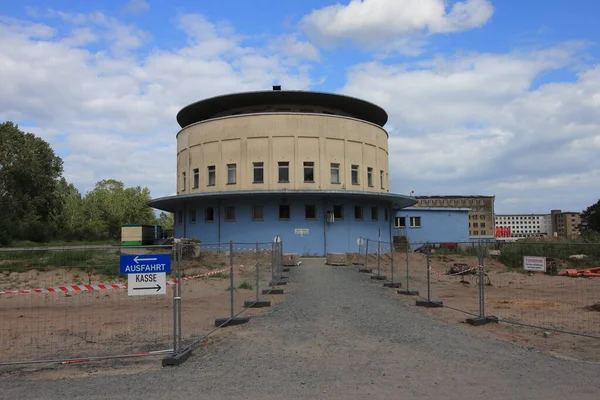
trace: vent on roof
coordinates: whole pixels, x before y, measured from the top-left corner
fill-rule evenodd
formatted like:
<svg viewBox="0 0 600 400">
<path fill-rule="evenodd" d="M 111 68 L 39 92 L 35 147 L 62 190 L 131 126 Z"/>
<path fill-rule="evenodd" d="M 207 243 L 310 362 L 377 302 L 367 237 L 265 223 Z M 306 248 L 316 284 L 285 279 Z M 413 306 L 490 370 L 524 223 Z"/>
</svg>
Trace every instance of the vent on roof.
<svg viewBox="0 0 600 400">
<path fill-rule="evenodd" d="M 271 87 L 274 89 L 272 90 L 276 91 L 280 91 L 281 89 L 281 85 L 275 85 Z"/>
</svg>

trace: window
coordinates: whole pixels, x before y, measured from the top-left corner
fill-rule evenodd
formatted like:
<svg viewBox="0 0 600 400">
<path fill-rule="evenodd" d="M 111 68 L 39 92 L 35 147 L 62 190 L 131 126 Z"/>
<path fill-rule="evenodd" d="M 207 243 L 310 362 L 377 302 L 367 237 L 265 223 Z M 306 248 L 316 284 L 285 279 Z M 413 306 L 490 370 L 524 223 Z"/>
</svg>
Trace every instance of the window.
<svg viewBox="0 0 600 400">
<path fill-rule="evenodd" d="M 367 182 L 369 187 L 373 187 L 373 168 L 369 168 L 371 167 L 367 168 Z"/>
<path fill-rule="evenodd" d="M 316 206 L 314 205 L 305 205 L 305 219 L 316 219 Z"/>
<path fill-rule="evenodd" d="M 304 162 L 304 182 L 308 183 L 310 182 L 314 182 L 314 162 Z"/>
<path fill-rule="evenodd" d="M 289 220 L 290 218 L 290 205 L 284 204 L 286 205 L 279 205 L 279 219 L 285 220 Z"/>
<path fill-rule="evenodd" d="M 473 235 L 479 235 L 479 232 L 477 231 L 473 231 Z"/>
<path fill-rule="evenodd" d="M 382 169 L 380 172 L 380 183 L 381 189 L 384 189 L 384 172 Z"/>
<path fill-rule="evenodd" d="M 352 165 L 351 168 L 351 176 L 352 184 L 355 185 L 359 185 L 359 166 L 357 165 Z"/>
<path fill-rule="evenodd" d="M 485 222 L 481 222 L 483 223 L 480 223 L 480 227 L 483 228 L 487 227 L 486 226 Z"/>
<path fill-rule="evenodd" d="M 388 208 L 385 208 L 384 211 L 384 220 L 387 221 L 388 221 L 389 216 L 389 212 Z"/>
<path fill-rule="evenodd" d="M 278 162 L 279 180 L 277 180 L 281 183 L 285 183 L 289 182 L 289 162 Z"/>
<path fill-rule="evenodd" d="M 378 207 L 371 207 L 371 219 L 374 220 L 378 220 Z"/>
<path fill-rule="evenodd" d="M 183 223 L 183 214 L 182 210 L 179 210 L 178 213 L 178 222 L 179 224 Z"/>
<path fill-rule="evenodd" d="M 182 172 L 182 191 L 185 191 L 186 189 L 186 172 Z"/>
<path fill-rule="evenodd" d="M 213 222 L 214 220 L 214 208 L 210 207 L 207 207 L 205 210 L 205 222 Z"/>
<path fill-rule="evenodd" d="M 484 230 L 482 230 L 481 233 L 481 235 L 486 235 L 486 231 Z"/>
<path fill-rule="evenodd" d="M 262 162 L 254 162 L 253 165 L 253 183 L 264 183 L 264 163 Z"/>
<path fill-rule="evenodd" d="M 484 215 L 480 215 L 480 219 L 483 220 L 487 219 L 486 218 L 486 216 Z"/>
<path fill-rule="evenodd" d="M 410 217 L 410 227 L 413 228 L 421 227 L 421 217 Z"/>
<path fill-rule="evenodd" d="M 478 219 L 478 215 L 474 215 L 472 216 L 474 220 L 477 220 Z"/>
<path fill-rule="evenodd" d="M 195 224 L 196 222 L 196 209 L 191 209 L 189 212 L 189 219 L 191 224 Z"/>
<path fill-rule="evenodd" d="M 194 189 L 199 188 L 199 183 L 200 177 L 199 168 L 195 168 L 194 170 L 193 168 L 193 187 Z"/>
<path fill-rule="evenodd" d="M 236 184 L 236 164 L 227 164 L 227 169 L 228 173 L 227 178 L 227 184 Z"/>
<path fill-rule="evenodd" d="M 406 217 L 396 217 L 394 221 L 394 227 L 397 228 L 406 228 Z"/>
<path fill-rule="evenodd" d="M 253 208 L 252 220 L 260 221 L 264 220 L 264 206 L 262 205 L 254 205 Z"/>
<path fill-rule="evenodd" d="M 473 223 L 473 225 L 471 225 L 475 228 L 478 228 L 479 227 L 478 223 Z"/>
<path fill-rule="evenodd" d="M 334 184 L 339 184 L 340 182 L 340 173 L 339 169 L 340 165 L 339 163 L 331 163 L 331 183 Z"/>
<path fill-rule="evenodd" d="M 225 211 L 225 221 L 235 221 L 235 207 L 233 206 L 226 206 Z"/>
<path fill-rule="evenodd" d="M 363 218 L 363 210 L 361 206 L 355 206 L 354 209 L 354 216 L 356 220 L 362 220 Z"/>
<path fill-rule="evenodd" d="M 334 205 L 334 217 L 336 220 L 339 219 L 343 219 L 343 206 L 341 205 Z"/>
<path fill-rule="evenodd" d="M 214 166 L 208 166 L 208 182 L 207 186 L 214 186 L 216 182 L 216 167 Z"/>
</svg>

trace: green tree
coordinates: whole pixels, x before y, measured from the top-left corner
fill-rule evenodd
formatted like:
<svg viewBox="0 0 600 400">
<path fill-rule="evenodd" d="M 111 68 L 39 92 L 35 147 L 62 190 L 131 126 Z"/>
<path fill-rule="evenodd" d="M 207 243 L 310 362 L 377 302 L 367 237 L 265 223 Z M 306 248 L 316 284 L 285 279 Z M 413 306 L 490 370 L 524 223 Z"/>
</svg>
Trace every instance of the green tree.
<svg viewBox="0 0 600 400">
<path fill-rule="evenodd" d="M 586 231 L 600 233 L 600 199 L 596 203 L 590 206 L 585 210 L 581 213 L 582 221 L 582 225 Z"/>
<path fill-rule="evenodd" d="M 60 206 L 57 196 L 57 186 L 63 170 L 63 162 L 54 152 L 48 143 L 32 134 L 23 132 L 12 122 L 0 123 L 0 242 L 7 243 L 14 239 L 28 239 L 38 241 L 49 240 L 54 232 L 54 218 Z"/>
<path fill-rule="evenodd" d="M 114 239 L 118 239 L 120 235 L 121 224 L 156 224 L 156 218 L 152 210 L 147 204 L 151 198 L 149 189 L 138 186 L 137 187 L 125 188 L 123 183 L 112 179 L 99 181 L 91 192 L 87 193 L 83 201 L 83 211 L 85 222 L 88 226 L 94 226 L 96 234 L 101 223 L 105 224 L 107 236 Z"/>
<path fill-rule="evenodd" d="M 166 230 L 169 230 L 174 228 L 174 215 L 173 213 L 169 213 L 161 212 L 156 223 Z"/>
</svg>

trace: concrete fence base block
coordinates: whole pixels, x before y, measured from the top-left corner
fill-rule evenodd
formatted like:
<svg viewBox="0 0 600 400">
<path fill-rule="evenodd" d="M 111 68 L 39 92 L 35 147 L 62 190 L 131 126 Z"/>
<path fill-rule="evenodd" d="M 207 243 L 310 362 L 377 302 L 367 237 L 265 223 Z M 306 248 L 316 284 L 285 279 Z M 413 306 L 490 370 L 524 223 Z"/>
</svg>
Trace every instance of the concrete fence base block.
<svg viewBox="0 0 600 400">
<path fill-rule="evenodd" d="M 270 301 L 264 300 L 261 300 L 257 301 L 245 301 L 244 303 L 244 307 L 247 308 L 257 308 L 270 307 L 271 303 Z"/>
<path fill-rule="evenodd" d="M 385 280 L 388 278 L 384 275 L 374 275 L 370 277 L 372 278 L 370 279 L 377 280 Z"/>
<path fill-rule="evenodd" d="M 327 265 L 340 266 L 344 266 L 348 265 L 348 258 L 346 253 L 327 253 L 326 256 L 326 263 Z"/>
<path fill-rule="evenodd" d="M 284 294 L 284 290 L 282 289 L 278 289 L 272 288 L 274 289 L 264 289 L 262 290 L 262 294 L 273 295 L 277 295 Z"/>
<path fill-rule="evenodd" d="M 397 293 L 398 294 L 408 295 L 413 296 L 417 296 L 419 295 L 419 291 L 417 290 L 408 290 L 404 289 L 402 290 L 398 290 Z"/>
<path fill-rule="evenodd" d="M 172 366 L 178 366 L 180 365 L 188 359 L 192 353 L 192 352 L 191 348 L 180 353 L 168 355 L 162 360 L 162 365 L 163 367 Z"/>
<path fill-rule="evenodd" d="M 384 287 L 393 288 L 399 288 L 401 287 L 401 283 L 395 283 L 391 282 L 389 283 L 384 283 L 383 285 Z"/>
<path fill-rule="evenodd" d="M 287 282 L 285 281 L 280 280 L 278 281 L 273 281 L 269 282 L 269 286 L 276 286 L 283 285 L 287 285 Z"/>
<path fill-rule="evenodd" d="M 485 317 L 479 317 L 467 318 L 466 321 L 469 324 L 475 326 L 480 326 L 485 325 L 489 323 L 498 323 L 498 318 L 494 316 L 489 316 Z"/>
<path fill-rule="evenodd" d="M 416 302 L 416 306 L 424 307 L 433 308 L 443 307 L 443 302 L 441 301 L 434 300 L 430 301 L 426 300 L 417 300 Z"/>
<path fill-rule="evenodd" d="M 365 273 L 372 273 L 372 269 L 366 268 L 362 268 L 358 270 L 360 271 L 358 272 Z"/>
<path fill-rule="evenodd" d="M 236 317 L 232 319 L 230 318 L 223 318 L 215 319 L 215 327 L 225 327 L 239 325 L 244 324 L 249 322 L 250 318 L 248 317 Z"/>
<path fill-rule="evenodd" d="M 290 268 L 288 267 L 286 267 L 282 269 L 282 272 L 290 272 Z"/>
<path fill-rule="evenodd" d="M 353 262 L 353 265 L 364 265 L 364 262 Z"/>
<path fill-rule="evenodd" d="M 283 266 L 294 266 L 298 265 L 299 259 L 299 257 L 297 253 L 284 253 L 283 256 Z"/>
</svg>

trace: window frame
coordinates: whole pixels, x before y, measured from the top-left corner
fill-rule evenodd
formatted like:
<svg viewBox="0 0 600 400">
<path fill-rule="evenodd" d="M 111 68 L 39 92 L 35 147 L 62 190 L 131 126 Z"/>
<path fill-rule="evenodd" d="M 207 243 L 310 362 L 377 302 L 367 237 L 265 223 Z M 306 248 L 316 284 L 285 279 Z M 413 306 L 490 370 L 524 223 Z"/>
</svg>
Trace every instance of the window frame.
<svg viewBox="0 0 600 400">
<path fill-rule="evenodd" d="M 396 216 L 394 219 L 394 227 L 395 229 L 399 229 L 406 228 L 406 216 Z"/>
<path fill-rule="evenodd" d="M 291 220 L 291 208 L 289 204 L 279 204 L 278 217 L 279 221 L 280 220 L 288 221 Z M 283 207 L 287 207 L 287 214 L 289 215 L 286 217 L 288 218 L 280 216 L 282 215 L 282 209 Z"/>
<path fill-rule="evenodd" d="M 252 220 L 255 221 L 264 221 L 264 205 L 258 204 L 256 204 L 252 206 Z M 259 217 L 257 217 L 257 213 L 255 212 L 258 210 L 260 210 L 261 216 Z"/>
<path fill-rule="evenodd" d="M 289 183 L 290 181 L 290 162 L 288 161 L 278 161 L 278 183 Z M 288 173 L 287 174 L 287 179 L 282 179 L 282 172 Z"/>
<path fill-rule="evenodd" d="M 379 210 L 378 206 L 372 206 L 371 209 L 371 220 L 374 221 L 378 221 L 379 217 Z"/>
<path fill-rule="evenodd" d="M 330 170 L 331 184 L 341 184 L 340 167 L 340 163 L 330 163 Z M 337 176 L 337 181 L 334 181 L 334 171 L 336 172 Z"/>
<path fill-rule="evenodd" d="M 335 204 L 333 205 L 333 209 L 334 219 L 337 220 L 343 220 L 344 218 L 344 208 L 343 204 Z M 339 216 L 336 216 L 336 207 L 339 207 Z"/>
<path fill-rule="evenodd" d="M 207 182 L 207 186 L 216 186 L 216 166 L 214 165 L 210 165 L 212 166 L 207 166 L 208 177 Z M 212 178 L 212 184 L 211 181 L 211 176 Z"/>
<path fill-rule="evenodd" d="M 351 184 L 354 185 L 360 185 L 360 166 L 355 164 L 352 164 L 351 167 Z"/>
<path fill-rule="evenodd" d="M 371 167 L 367 167 L 367 182 L 369 187 L 374 187 L 373 176 L 373 168 Z"/>
<path fill-rule="evenodd" d="M 422 226 L 421 220 L 421 216 L 411 216 L 409 220 L 410 226 L 410 228 L 421 228 Z"/>
<path fill-rule="evenodd" d="M 264 183 L 264 177 L 265 179 L 264 172 L 264 162 L 253 162 L 253 184 L 259 184 Z M 262 180 L 256 180 L 258 171 L 260 171 L 261 176 Z"/>
<path fill-rule="evenodd" d="M 305 217 L 304 215 L 305 220 L 316 220 L 317 214 L 317 209 L 316 205 L 312 204 L 309 204 L 305 205 Z M 312 215 L 314 216 L 310 217 L 308 215 L 309 207 L 312 208 Z"/>
<path fill-rule="evenodd" d="M 193 208 L 189 210 L 189 223 L 191 224 L 195 224 L 196 222 L 196 210 L 197 209 Z"/>
<path fill-rule="evenodd" d="M 187 178 L 185 170 L 183 173 L 182 171 L 182 188 L 181 192 L 186 191 L 187 182 Z"/>
<path fill-rule="evenodd" d="M 226 207 L 225 205 L 224 221 L 227 222 L 235 222 L 236 219 L 235 206 L 231 205 L 227 205 Z M 232 218 L 229 214 L 230 210 L 232 213 Z"/>
<path fill-rule="evenodd" d="M 214 222 L 214 207 L 206 207 L 205 210 L 205 223 L 210 223 Z M 209 209 L 211 218 L 210 219 L 208 218 L 209 214 Z"/>
<path fill-rule="evenodd" d="M 313 161 L 307 161 L 303 162 L 303 173 L 304 183 L 314 183 L 315 181 L 315 162 Z M 312 175 L 312 180 L 307 180 L 307 171 L 310 170 Z"/>
<path fill-rule="evenodd" d="M 227 184 L 229 185 L 233 185 L 237 184 L 237 164 L 233 163 L 234 164 L 227 164 Z M 230 178 L 231 178 L 230 174 L 233 170 L 233 180 L 232 182 Z"/>
<path fill-rule="evenodd" d="M 380 183 L 381 189 L 385 189 L 384 182 L 384 170 L 380 170 Z"/>
<path fill-rule="evenodd" d="M 200 185 L 200 169 L 198 168 L 194 168 L 193 171 L 193 185 L 192 189 L 198 189 Z"/>
<path fill-rule="evenodd" d="M 355 205 L 354 208 L 354 219 L 358 221 L 362 221 L 364 216 L 363 213 L 363 207 L 359 205 Z"/>
</svg>

